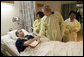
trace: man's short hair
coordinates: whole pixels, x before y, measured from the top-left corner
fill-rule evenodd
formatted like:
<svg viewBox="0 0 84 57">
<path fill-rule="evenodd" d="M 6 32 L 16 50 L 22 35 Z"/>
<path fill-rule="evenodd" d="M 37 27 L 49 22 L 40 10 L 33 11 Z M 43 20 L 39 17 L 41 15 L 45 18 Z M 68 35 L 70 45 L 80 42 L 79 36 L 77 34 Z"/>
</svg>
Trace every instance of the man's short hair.
<svg viewBox="0 0 84 57">
<path fill-rule="evenodd" d="M 76 12 L 74 11 L 70 11 L 69 16 L 73 13 L 76 15 Z"/>
<path fill-rule="evenodd" d="M 42 9 L 46 10 L 44 11 L 51 10 L 50 6 L 48 5 L 44 5 Z"/>
<path fill-rule="evenodd" d="M 15 33 L 18 38 L 18 29 Z"/>
</svg>

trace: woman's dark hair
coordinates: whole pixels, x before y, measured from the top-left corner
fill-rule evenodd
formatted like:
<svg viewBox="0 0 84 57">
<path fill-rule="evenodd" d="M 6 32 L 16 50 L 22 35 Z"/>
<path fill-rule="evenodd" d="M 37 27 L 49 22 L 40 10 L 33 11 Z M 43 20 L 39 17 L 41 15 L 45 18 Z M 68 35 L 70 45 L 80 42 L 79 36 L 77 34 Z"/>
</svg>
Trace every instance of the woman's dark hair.
<svg viewBox="0 0 84 57">
<path fill-rule="evenodd" d="M 73 13 L 76 15 L 76 12 L 74 11 L 70 11 L 69 16 Z"/>
<path fill-rule="evenodd" d="M 18 31 L 15 32 L 15 33 L 18 38 Z"/>
<path fill-rule="evenodd" d="M 41 19 L 44 15 L 44 13 L 40 11 L 38 12 L 37 12 L 36 16 L 39 15 Z"/>
</svg>

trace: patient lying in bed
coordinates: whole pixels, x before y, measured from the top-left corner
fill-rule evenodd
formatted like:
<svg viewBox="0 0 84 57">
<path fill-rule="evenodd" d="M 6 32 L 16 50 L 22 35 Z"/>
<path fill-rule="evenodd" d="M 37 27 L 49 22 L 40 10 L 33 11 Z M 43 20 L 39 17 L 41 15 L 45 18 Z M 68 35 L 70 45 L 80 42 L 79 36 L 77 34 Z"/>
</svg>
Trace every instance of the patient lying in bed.
<svg viewBox="0 0 84 57">
<path fill-rule="evenodd" d="M 17 49 L 19 53 L 25 50 L 25 48 L 29 46 L 32 47 L 33 47 L 32 44 L 33 46 L 32 42 L 33 42 L 37 45 L 40 41 L 40 38 L 42 37 L 37 36 L 39 37 L 35 37 L 31 35 L 28 35 L 24 36 L 24 34 L 22 30 L 18 30 L 17 32 L 16 30 L 16 36 L 19 37 L 16 42 L 15 44 Z M 37 41 L 37 42 L 36 43 L 36 41 Z"/>
<path fill-rule="evenodd" d="M 18 52 L 19 50 L 20 56 L 30 56 L 28 55 L 33 56 L 82 56 L 83 54 L 83 42 L 69 42 L 65 43 L 57 41 L 50 41 L 48 38 L 44 37 L 43 38 L 39 37 L 33 37 L 32 35 L 28 35 L 24 36 L 24 34 L 22 30 L 18 30 L 16 33 L 16 35 L 20 38 L 17 39 L 16 44 L 15 42 Z M 42 42 L 34 48 L 31 48 L 31 44 L 35 41 L 41 42 L 40 41 Z"/>
</svg>

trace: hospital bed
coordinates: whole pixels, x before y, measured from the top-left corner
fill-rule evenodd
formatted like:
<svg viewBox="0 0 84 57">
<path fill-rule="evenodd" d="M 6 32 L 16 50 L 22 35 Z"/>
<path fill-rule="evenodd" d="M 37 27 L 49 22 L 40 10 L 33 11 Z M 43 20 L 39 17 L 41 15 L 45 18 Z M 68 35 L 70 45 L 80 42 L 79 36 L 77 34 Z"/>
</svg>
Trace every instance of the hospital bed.
<svg viewBox="0 0 84 57">
<path fill-rule="evenodd" d="M 30 48 L 30 47 L 26 48 L 26 50 L 19 54 L 19 52 L 17 50 L 15 46 L 15 42 L 16 40 L 11 38 L 9 34 L 7 34 L 7 35 L 1 36 L 1 51 L 4 54 L 8 56 L 54 56 L 55 55 L 56 56 L 57 55 L 57 56 L 72 56 L 72 55 L 74 56 L 72 53 L 74 52 L 76 56 L 77 55 L 77 56 L 83 56 L 83 42 L 78 42 L 76 43 L 76 42 L 68 42 L 68 43 L 66 43 L 66 45 L 65 45 L 65 43 L 63 43 L 58 41 L 56 42 L 56 41 L 51 41 L 49 42 L 49 40 L 47 40 L 45 41 L 45 39 L 48 39 L 46 38 L 44 39 L 44 40 L 42 40 L 43 42 L 43 43 L 38 45 L 36 48 Z M 75 51 L 72 52 L 71 49 L 73 49 L 78 47 L 79 50 L 75 49 Z M 75 43 L 75 45 L 72 44 Z M 67 48 L 66 48 L 66 45 L 67 45 Z M 76 52 L 78 52 L 77 54 Z M 51 44 L 54 43 L 54 44 Z M 75 47 L 72 46 L 75 46 Z M 55 46 L 55 45 L 57 45 Z M 61 47 L 59 48 L 59 47 Z M 53 48 L 51 49 L 51 48 Z M 60 50 L 62 50 L 60 51 Z M 79 53 L 81 53 L 79 54 Z M 68 54 L 66 55 L 66 54 Z M 71 45 L 71 46 L 70 45 Z M 73 48 L 72 48 L 73 47 Z M 71 49 L 70 48 L 71 48 Z M 67 51 L 68 50 L 68 51 Z M 76 50 L 77 50 L 77 51 Z M 58 51 L 59 51 L 59 52 Z M 66 51 L 66 52 L 65 52 Z M 71 51 L 71 52 L 70 51 Z M 50 55 L 49 55 L 50 54 Z"/>
<path fill-rule="evenodd" d="M 19 54 L 15 46 L 13 45 L 15 44 L 10 44 L 13 42 L 11 41 L 12 39 L 11 40 L 9 35 L 3 35 L 5 36 L 1 36 L 1 52 L 6 56 L 19 56 Z M 8 43 L 8 41 L 9 41 L 9 42 Z"/>
<path fill-rule="evenodd" d="M 14 30 L 10 32 L 7 32 L 7 34 L 3 36 L 1 36 L 1 51 L 4 55 L 9 56 L 20 56 L 19 52 L 18 52 L 16 47 L 15 46 L 15 42 L 17 38 L 15 34 L 15 32 L 18 30 Z M 22 29 L 22 31 L 23 31 L 25 35 L 32 35 L 32 34 L 27 32 L 26 30 Z"/>
</svg>

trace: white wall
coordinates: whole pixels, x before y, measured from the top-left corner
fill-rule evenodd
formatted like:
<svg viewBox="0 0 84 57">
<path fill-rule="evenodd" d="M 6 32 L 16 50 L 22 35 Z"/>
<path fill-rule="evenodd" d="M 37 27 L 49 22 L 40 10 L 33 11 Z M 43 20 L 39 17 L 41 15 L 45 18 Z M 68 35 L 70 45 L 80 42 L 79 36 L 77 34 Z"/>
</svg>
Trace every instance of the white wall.
<svg viewBox="0 0 84 57">
<path fill-rule="evenodd" d="M 23 28 L 23 25 L 19 25 L 15 22 L 12 22 L 12 18 L 15 17 L 19 16 L 20 17 L 22 18 L 21 7 L 21 2 L 19 1 L 14 1 L 14 5 L 13 3 L 1 3 L 1 35 L 2 35 L 6 34 L 9 30 L 11 27 L 14 31 L 14 29 L 19 29 Z"/>
</svg>

